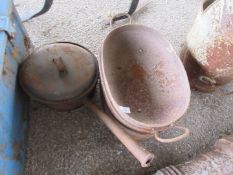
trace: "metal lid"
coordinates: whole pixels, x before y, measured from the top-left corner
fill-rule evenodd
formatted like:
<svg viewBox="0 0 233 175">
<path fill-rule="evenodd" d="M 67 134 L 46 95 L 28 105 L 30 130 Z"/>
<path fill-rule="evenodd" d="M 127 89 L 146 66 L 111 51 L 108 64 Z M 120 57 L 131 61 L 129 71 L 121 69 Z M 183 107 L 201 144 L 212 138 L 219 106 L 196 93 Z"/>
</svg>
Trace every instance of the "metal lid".
<svg viewBox="0 0 233 175">
<path fill-rule="evenodd" d="M 53 43 L 44 46 L 38 49 L 32 54 L 29 57 L 23 64 L 20 70 L 20 81 L 21 85 L 26 92 L 26 93 L 40 101 L 49 102 L 57 102 L 71 99 L 84 96 L 95 85 L 97 77 L 97 61 L 95 56 L 89 51 L 85 48 L 81 46 L 71 43 Z"/>
</svg>

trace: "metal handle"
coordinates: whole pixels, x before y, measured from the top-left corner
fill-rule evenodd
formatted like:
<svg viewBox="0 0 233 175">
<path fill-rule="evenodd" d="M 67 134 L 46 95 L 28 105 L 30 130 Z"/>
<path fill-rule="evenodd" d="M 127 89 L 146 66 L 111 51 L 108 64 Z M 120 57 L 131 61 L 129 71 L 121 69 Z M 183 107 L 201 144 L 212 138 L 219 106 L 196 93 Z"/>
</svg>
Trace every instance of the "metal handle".
<svg viewBox="0 0 233 175">
<path fill-rule="evenodd" d="M 53 60 L 52 60 L 55 65 L 57 68 L 61 77 L 66 75 L 68 73 L 65 65 L 63 62 L 62 58 L 60 57 L 58 58 L 53 58 Z"/>
<path fill-rule="evenodd" d="M 141 10 L 145 7 L 151 2 L 153 2 L 153 0 L 131 0 L 131 3 L 127 14 L 131 15 L 131 16 L 137 12 Z M 121 20 L 128 18 L 126 17 L 128 16 L 125 15 L 121 16 L 115 17 L 113 21 L 115 22 Z M 106 23 L 106 25 L 110 25 L 109 21 L 105 22 Z"/>
<path fill-rule="evenodd" d="M 133 15 L 137 8 L 139 3 L 139 0 L 132 0 L 130 6 L 130 7 L 127 14 L 132 15 Z M 114 18 L 113 21 L 115 22 L 120 20 L 128 18 L 127 17 L 127 15 L 122 15 L 124 16 L 119 16 Z"/>
<path fill-rule="evenodd" d="M 212 4 L 216 1 L 214 0 L 202 0 L 201 3 L 201 9 L 203 14 L 209 7 L 209 6 L 214 5 Z"/>
<path fill-rule="evenodd" d="M 22 22 L 25 22 L 31 20 L 31 19 L 39 16 L 44 14 L 49 11 L 52 6 L 53 2 L 53 0 L 45 0 L 44 4 L 41 10 L 38 12 L 34 14 L 32 14 L 28 17 L 20 17 L 22 18 Z"/>
<path fill-rule="evenodd" d="M 127 17 L 129 20 L 129 24 L 133 23 L 132 22 L 132 19 L 130 15 L 127 13 L 121 13 L 114 15 L 110 21 L 110 27 L 113 28 L 114 19 L 121 16 L 127 16 Z"/>
<path fill-rule="evenodd" d="M 217 84 L 216 83 L 216 80 L 213 79 L 209 77 L 205 76 L 200 76 L 199 79 L 200 81 L 206 84 L 213 85 Z"/>
<path fill-rule="evenodd" d="M 89 100 L 86 100 L 85 103 L 86 106 L 95 113 L 97 114 L 97 115 L 105 124 L 111 131 L 121 142 L 121 143 L 125 145 L 125 146 L 133 155 L 141 164 L 142 167 L 149 167 L 154 158 L 154 154 L 151 153 L 144 148 L 139 145 L 134 139 L 127 134 L 125 132 L 117 122 L 102 111 L 94 104 Z"/>
<path fill-rule="evenodd" d="M 176 126 L 173 128 L 179 129 L 183 131 L 183 134 L 174 138 L 170 138 L 166 139 L 160 137 L 160 132 L 155 132 L 155 139 L 160 142 L 163 143 L 171 143 L 179 141 L 187 137 L 188 135 L 189 137 L 190 132 L 188 128 L 180 127 L 181 126 Z"/>
</svg>

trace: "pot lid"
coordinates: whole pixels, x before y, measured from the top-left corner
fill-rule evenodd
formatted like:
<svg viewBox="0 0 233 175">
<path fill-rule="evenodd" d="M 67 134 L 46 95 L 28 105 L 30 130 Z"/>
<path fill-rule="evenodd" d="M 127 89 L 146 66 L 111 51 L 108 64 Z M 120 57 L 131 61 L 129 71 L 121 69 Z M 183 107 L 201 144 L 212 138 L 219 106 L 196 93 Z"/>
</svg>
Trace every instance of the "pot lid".
<svg viewBox="0 0 233 175">
<path fill-rule="evenodd" d="M 89 51 L 85 48 L 81 46 L 71 43 L 53 43 L 44 46 L 34 51 L 22 65 L 19 73 L 21 86 L 25 91 L 29 95 L 41 101 L 50 101 L 55 102 L 67 100 L 74 98 L 78 98 L 83 96 L 95 85 L 97 78 L 97 60 L 95 56 Z"/>
</svg>

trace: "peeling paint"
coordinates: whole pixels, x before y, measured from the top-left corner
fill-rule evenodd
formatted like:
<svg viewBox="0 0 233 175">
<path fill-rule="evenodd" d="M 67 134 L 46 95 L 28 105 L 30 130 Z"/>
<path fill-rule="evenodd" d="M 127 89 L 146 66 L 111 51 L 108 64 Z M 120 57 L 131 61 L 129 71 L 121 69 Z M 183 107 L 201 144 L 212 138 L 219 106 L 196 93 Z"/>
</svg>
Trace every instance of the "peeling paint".
<svg viewBox="0 0 233 175">
<path fill-rule="evenodd" d="M 2 71 L 0 82 L 0 175 L 22 175 L 24 170 L 25 157 L 25 153 L 23 149 L 25 146 L 27 127 L 27 121 L 23 120 L 28 111 L 25 109 L 28 104 L 27 98 L 22 93 L 17 84 L 18 59 L 24 58 L 28 51 L 28 48 L 25 48 L 24 38 L 26 34 L 19 18 L 16 11 L 14 11 L 13 2 L 12 0 L 1 0 L 0 11 L 2 15 L 6 16 L 6 18 L 14 24 L 15 30 L 15 36 L 10 41 L 5 32 L 0 32 L 0 61 L 0 71 Z"/>
</svg>

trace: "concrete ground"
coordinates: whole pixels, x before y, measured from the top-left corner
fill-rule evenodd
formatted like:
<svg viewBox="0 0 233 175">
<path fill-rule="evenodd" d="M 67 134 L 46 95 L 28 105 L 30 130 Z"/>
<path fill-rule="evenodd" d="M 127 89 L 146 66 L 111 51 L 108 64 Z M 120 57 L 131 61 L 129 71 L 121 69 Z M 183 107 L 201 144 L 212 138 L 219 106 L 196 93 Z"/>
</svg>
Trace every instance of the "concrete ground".
<svg viewBox="0 0 233 175">
<path fill-rule="evenodd" d="M 33 101 L 31 105 L 30 116 L 30 125 L 28 155 L 28 159 L 25 174 L 30 175 L 142 175 L 151 175 L 156 169 L 171 164 L 178 164 L 190 159 L 198 153 L 206 151 L 214 142 L 217 139 L 223 135 L 233 133 L 232 106 L 233 100 L 233 96 L 222 96 L 217 93 L 207 94 L 193 92 L 189 110 L 178 123 L 189 128 L 192 133 L 190 137 L 181 142 L 173 144 L 161 144 L 152 139 L 144 142 L 145 147 L 156 154 L 156 159 L 150 168 L 143 169 L 135 159 L 127 151 L 124 147 L 99 120 L 92 112 L 85 108 L 78 109 L 71 112 L 58 112 L 48 108 L 45 106 Z M 112 14 L 127 10 L 131 0 L 55 0 L 52 8 L 46 15 L 36 18 L 24 24 L 32 40 L 36 47 L 55 41 L 69 41 L 78 43 L 88 48 L 98 56 L 98 51 L 103 40 L 111 28 L 103 26 L 103 20 Z M 179 52 L 185 40 L 186 35 L 191 26 L 196 14 L 200 0 L 168 0 L 168 4 L 158 4 L 165 1 L 159 0 L 154 0 L 146 9 L 134 17 L 134 23 L 139 23 L 156 29 L 166 36 L 178 52 Z M 41 7 L 43 0 L 14 0 L 20 13 L 29 13 Z M 95 100 L 99 102 L 99 97 L 97 92 Z M 229 85 L 227 91 L 233 89 L 232 85 Z"/>
</svg>

